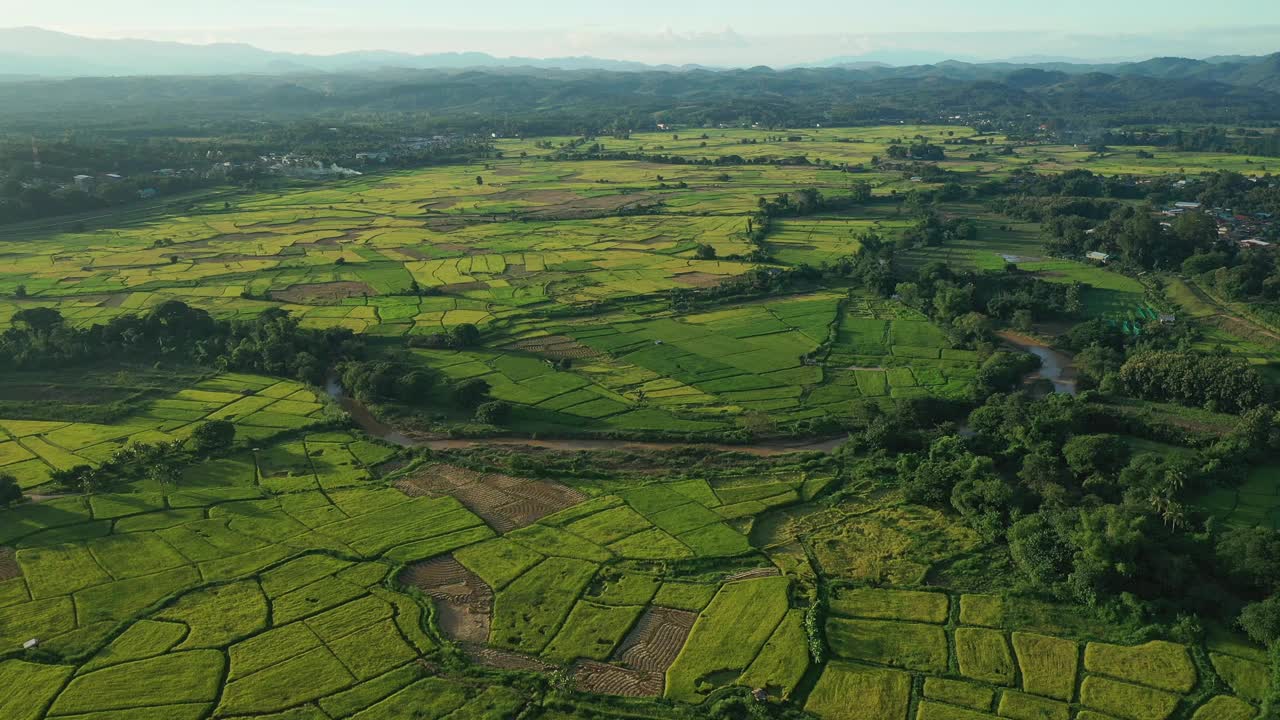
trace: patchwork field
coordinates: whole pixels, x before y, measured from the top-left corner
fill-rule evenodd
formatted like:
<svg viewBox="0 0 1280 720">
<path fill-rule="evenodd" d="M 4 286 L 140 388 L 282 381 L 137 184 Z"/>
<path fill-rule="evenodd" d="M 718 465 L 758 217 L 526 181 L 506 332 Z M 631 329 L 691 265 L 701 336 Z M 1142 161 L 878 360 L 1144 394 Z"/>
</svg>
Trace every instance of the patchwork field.
<svg viewBox="0 0 1280 720">
<path fill-rule="evenodd" d="M 173 392 L 173 382 L 145 391 L 107 424 L 28 418 L 77 415 L 75 408 L 66 405 L 33 407 L 28 400 L 15 409 L 24 419 L 0 419 L 0 473 L 13 475 L 25 489 L 45 485 L 51 472 L 81 465 L 96 466 L 131 444 L 187 440 L 194 428 L 205 420 L 231 420 L 240 439 L 264 440 L 324 421 L 324 404 L 311 389 L 299 383 L 260 376 L 230 373 L 210 373 L 205 378 L 194 377 L 191 385 Z M 33 385 L 33 374 L 15 374 L 0 385 L 0 404 L 10 397 L 51 392 L 57 395 L 91 394 L 85 405 L 90 408 L 111 400 L 110 393 L 129 390 L 129 373 L 123 371 L 124 383 L 115 385 L 114 378 L 87 377 L 75 382 L 62 382 L 44 375 L 39 385 Z M 274 458 L 263 458 L 268 464 L 266 486 L 273 487 Z M 100 382 L 113 382 L 104 389 Z"/>
<path fill-rule="evenodd" d="M 1048 172 L 1080 165 L 1099 171 L 1157 174 L 1170 169 L 1165 159 L 1094 159 L 1071 148 L 1016 145 L 1011 157 L 983 151 L 1007 139 L 955 126 L 896 126 L 792 131 L 700 130 L 602 140 L 605 152 L 648 152 L 699 160 L 736 155 L 750 161 L 804 157 L 807 162 L 712 165 L 550 158 L 568 139 L 498 140 L 502 156 L 488 163 L 368 176 L 309 188 L 243 194 L 176 213 L 157 212 L 79 232 L 24 232 L 10 238 L 0 276 L 0 326 L 21 308 L 54 307 L 73 325 L 86 326 L 177 298 L 223 317 L 249 317 L 278 306 L 301 318 L 304 328 L 344 327 L 374 339 L 411 338 L 467 323 L 481 327 L 484 345 L 461 352 L 419 351 L 416 358 L 454 378 L 481 377 L 518 410 L 512 425 L 519 431 L 566 433 L 716 433 L 748 427 L 767 430 L 848 417 L 855 404 L 886 397 L 962 396 L 971 366 L 942 355 L 950 346 L 941 336 L 899 325 L 879 343 L 863 320 L 907 319 L 905 308 L 842 306 L 843 289 L 703 311 L 674 310 L 669 297 L 681 290 L 710 287 L 754 269 L 748 224 L 760 200 L 807 187 L 836 197 L 864 181 L 881 200 L 935 183 L 913 183 L 899 171 L 867 169 L 872 156 L 885 157 L 891 145 L 927 137 L 949 153 L 939 167 L 976 176 L 1001 177 L 1030 163 Z M 1122 275 L 1075 262 L 1042 258 L 1037 225 L 998 217 L 978 203 L 943 203 L 944 215 L 970 217 L 978 226 L 978 238 L 904 252 L 898 260 L 907 267 L 938 259 L 955 267 L 996 269 L 1011 261 L 1047 280 L 1086 283 L 1085 310 L 1126 326 L 1166 309 L 1150 306 L 1139 283 Z M 892 242 L 914 223 L 896 202 L 873 202 L 846 212 L 778 219 L 764 241 L 773 268 L 830 263 L 856 252 L 866 232 Z M 33 440 L 40 463 L 18 468 L 24 476 L 71 459 Z M 1221 162 L 1179 156 L 1188 173 L 1216 168 Z M 814 352 L 834 340 L 831 357 Z"/>
<path fill-rule="evenodd" d="M 604 151 L 732 160 L 715 164 L 551 157 L 575 138 L 500 139 L 492 162 L 385 174 L 279 191 L 230 194 L 222 201 L 64 232 L 16 233 L 2 242 L 0 330 L 21 310 L 50 306 L 80 328 L 177 298 L 225 318 L 284 308 L 310 328 L 348 327 L 366 339 L 371 355 L 434 369 L 442 381 L 413 411 L 371 404 L 436 433 L 431 449 L 393 447 L 354 432 L 317 388 L 278 378 L 158 365 L 7 374 L 0 378 L 0 469 L 39 497 L 0 514 L 0 719 L 40 720 L 422 719 L 691 720 L 753 690 L 824 720 L 1208 720 L 1258 717 L 1271 689 L 1267 653 L 1216 627 L 1193 645 L 1169 642 L 1154 623 L 1140 633 L 1012 594 L 1014 575 L 1006 547 L 989 542 L 949 511 L 907 503 L 888 460 L 852 471 L 840 453 L 758 457 L 692 449 L 574 454 L 572 442 L 523 454 L 500 442 L 459 451 L 448 434 L 473 418 L 437 397 L 462 380 L 480 379 L 513 410 L 501 431 L 535 437 L 668 435 L 724 441 L 783 432 L 836 435 L 850 418 L 896 399 L 966 400 L 985 356 L 953 345 L 945 330 L 900 300 L 872 297 L 842 275 L 780 294 L 690 299 L 688 294 L 744 275 L 763 283 L 801 265 L 817 267 L 849 257 L 872 232 L 892 244 L 913 224 L 892 197 L 937 186 L 902 170 L 867 169 L 892 146 L 921 136 L 946 145 L 941 168 L 1000 178 L 1020 168 L 1162 175 L 1175 160 L 1014 143 L 1011 156 L 983 152 L 1008 139 L 950 125 L 775 131 L 710 129 L 598 139 Z M 940 211 L 975 220 L 978 239 L 901 251 L 885 266 L 899 271 L 938 260 L 956 269 L 1019 268 L 1051 282 L 1083 282 L 1084 315 L 1106 318 L 1129 333 L 1167 307 L 1140 280 L 1100 267 L 1042 256 L 1038 226 L 996 216 L 979 203 L 952 202 Z M 106 463 L 131 444 L 186 440 L 200 423 L 219 418 L 236 425 L 235 447 L 183 466 L 179 478 L 135 479 L 89 494 L 64 494 L 48 480 L 54 471 Z M 1228 525 L 1280 527 L 1275 467 L 1258 467 L 1242 485 L 1208 494 L 1200 504 Z M 865 180 L 874 200 L 847 211 L 780 218 L 757 247 L 747 222 L 767 199 L 805 187 L 838 196 Z M 1261 170 L 1234 156 L 1178 154 L 1179 168 Z M 481 340 L 461 347 L 410 341 L 464 324 L 477 325 Z M 1200 339 L 1264 362 L 1271 354 L 1223 330 Z M 1185 283 L 1167 292 L 1200 318 L 1213 312 Z"/>
<path fill-rule="evenodd" d="M 1107 643 L 1052 624 L 1053 612 L 1000 596 L 873 588 L 843 581 L 834 587 L 820 632 L 831 656 L 822 665 L 812 662 L 803 586 L 812 581 L 754 526 L 810 501 L 835 479 L 815 469 L 697 473 L 674 478 L 531 479 L 432 462 L 404 469 L 388 484 L 373 473 L 393 450 L 342 431 L 300 433 L 193 466 L 175 486 L 136 485 L 111 493 L 58 498 L 0 513 L 0 675 L 23 692 L 0 700 L 13 717 L 56 718 L 111 712 L 123 717 L 231 718 L 289 713 L 289 718 L 507 717 L 529 700 L 529 688 L 485 679 L 485 672 L 563 672 L 574 688 L 610 697 L 678 700 L 677 716 L 732 687 L 763 688 L 773 701 L 789 701 L 821 718 L 905 719 L 908 706 L 921 718 L 1173 718 L 1177 712 L 1253 714 L 1267 685 L 1265 654 L 1225 635 L 1194 651 L 1211 657 L 1212 671 L 1192 662 L 1188 647 L 1159 640 L 1139 645 Z M 816 538 L 826 571 L 851 578 L 829 542 Z M 462 657 L 488 671 L 463 676 L 439 668 L 448 657 Z M 40 642 L 35 652 L 19 648 L 32 637 Z M 844 552 L 877 552 L 845 543 Z"/>
</svg>

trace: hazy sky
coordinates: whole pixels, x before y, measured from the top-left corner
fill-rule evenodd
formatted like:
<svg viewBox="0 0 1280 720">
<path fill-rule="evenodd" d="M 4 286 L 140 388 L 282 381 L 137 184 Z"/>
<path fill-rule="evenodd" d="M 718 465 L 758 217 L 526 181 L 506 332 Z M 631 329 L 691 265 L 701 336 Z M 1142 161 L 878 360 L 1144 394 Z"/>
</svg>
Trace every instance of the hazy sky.
<svg viewBox="0 0 1280 720">
<path fill-rule="evenodd" d="M 275 50 L 324 53 L 360 49 L 385 49 L 414 52 L 477 50 L 500 55 L 546 56 L 588 54 L 653 62 L 786 63 L 882 49 L 943 50 L 952 54 L 991 58 L 1033 54 L 1126 57 L 1172 54 L 1195 56 L 1236 52 L 1253 54 L 1280 50 L 1280 0 L 1072 0 L 1068 2 L 1030 2 L 1026 0 L 804 0 L 800 2 L 761 2 L 757 0 L 643 0 L 635 3 L 604 0 L 365 0 L 340 2 L 297 0 L 0 0 L 0 25 L 32 25 L 99 37 L 135 37 L 193 42 L 241 41 Z"/>
</svg>

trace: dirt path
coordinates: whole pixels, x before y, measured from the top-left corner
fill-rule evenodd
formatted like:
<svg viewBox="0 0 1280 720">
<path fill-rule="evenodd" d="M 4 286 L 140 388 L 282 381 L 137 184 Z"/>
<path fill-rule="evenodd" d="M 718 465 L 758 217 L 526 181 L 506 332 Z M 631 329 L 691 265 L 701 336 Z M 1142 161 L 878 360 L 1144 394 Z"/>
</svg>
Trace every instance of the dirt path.
<svg viewBox="0 0 1280 720">
<path fill-rule="evenodd" d="M 818 442 L 776 443 L 766 443 L 749 445 L 736 445 L 713 443 L 683 443 L 616 440 L 562 439 L 534 439 L 515 437 L 501 437 L 478 439 L 426 439 L 415 441 L 413 446 L 442 450 L 500 446 L 532 447 L 568 451 L 621 451 L 632 452 L 668 450 L 679 447 L 694 447 L 724 452 L 736 452 L 762 457 L 767 457 L 800 452 L 831 452 L 846 441 L 847 437 L 841 437 Z"/>
<path fill-rule="evenodd" d="M 1265 337 L 1280 345 L 1280 335 L 1273 331 L 1244 316 L 1235 313 L 1231 309 L 1212 297 L 1194 282 L 1184 281 L 1184 285 L 1194 294 L 1199 301 L 1215 311 L 1212 315 L 1204 316 L 1196 319 L 1210 322 L 1217 320 L 1226 325 L 1223 329 L 1231 331 L 1231 325 L 1243 325 L 1248 331 Z"/>
</svg>

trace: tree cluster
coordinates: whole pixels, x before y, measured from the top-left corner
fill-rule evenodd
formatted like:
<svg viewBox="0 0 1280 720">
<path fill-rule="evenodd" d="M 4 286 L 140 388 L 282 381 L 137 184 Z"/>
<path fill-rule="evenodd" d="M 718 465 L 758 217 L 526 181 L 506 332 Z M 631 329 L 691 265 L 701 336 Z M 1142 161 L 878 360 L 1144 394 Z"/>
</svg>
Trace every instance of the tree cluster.
<svg viewBox="0 0 1280 720">
<path fill-rule="evenodd" d="M 315 384 L 322 383 L 329 368 L 343 360 L 360 357 L 364 351 L 363 343 L 349 329 L 333 328 L 315 330 L 300 328 L 297 319 L 274 307 L 249 320 L 221 320 L 179 301 L 167 301 L 147 314 L 115 317 L 105 324 L 82 329 L 67 325 L 58 310 L 40 307 L 22 309 L 13 315 L 13 326 L 0 335 L 0 366 L 15 369 L 37 369 L 73 366 L 110 360 L 176 361 L 293 378 Z"/>
</svg>

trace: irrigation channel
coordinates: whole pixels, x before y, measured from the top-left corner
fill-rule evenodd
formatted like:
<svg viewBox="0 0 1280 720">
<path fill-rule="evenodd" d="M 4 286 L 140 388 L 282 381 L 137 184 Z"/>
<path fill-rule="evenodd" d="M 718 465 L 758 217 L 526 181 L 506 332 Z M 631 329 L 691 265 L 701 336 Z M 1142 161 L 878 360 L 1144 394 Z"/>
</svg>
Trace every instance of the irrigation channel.
<svg viewBox="0 0 1280 720">
<path fill-rule="evenodd" d="M 847 440 L 845 435 L 814 441 L 777 441 L 738 445 L 714 443 L 689 443 L 598 439 L 540 439 L 511 436 L 480 438 L 445 438 L 405 433 L 377 419 L 363 403 L 347 395 L 336 378 L 329 378 L 325 390 L 352 418 L 363 431 L 372 436 L 402 447 L 419 447 L 437 450 L 451 450 L 498 446 L 523 446 L 565 451 L 659 451 L 691 446 L 727 452 L 737 452 L 764 457 L 801 452 L 831 452 Z M 1041 367 L 1026 377 L 1028 383 L 1042 379 L 1051 381 L 1055 392 L 1075 395 L 1077 387 L 1073 358 L 1031 337 L 1011 332 L 1003 332 L 999 335 L 1008 343 L 1041 359 Z"/>
</svg>

